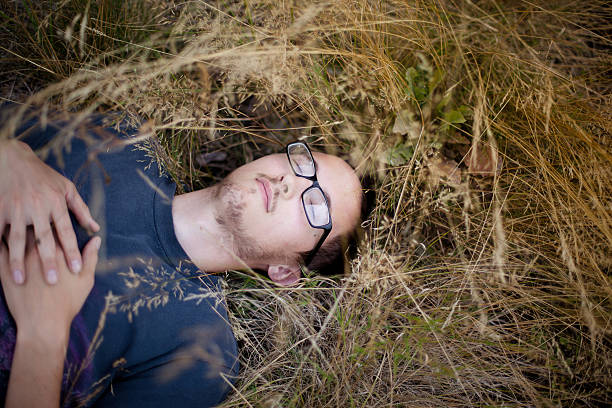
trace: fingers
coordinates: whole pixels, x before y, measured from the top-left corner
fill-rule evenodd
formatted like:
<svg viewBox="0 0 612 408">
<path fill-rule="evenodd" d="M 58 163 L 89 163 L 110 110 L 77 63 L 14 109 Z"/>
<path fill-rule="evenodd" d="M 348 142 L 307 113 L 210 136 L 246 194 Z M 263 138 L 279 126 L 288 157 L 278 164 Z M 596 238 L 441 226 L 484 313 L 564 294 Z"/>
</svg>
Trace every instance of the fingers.
<svg viewBox="0 0 612 408">
<path fill-rule="evenodd" d="M 22 219 L 22 209 L 18 206 L 13 208 L 12 221 L 8 238 L 9 261 L 11 273 L 16 284 L 20 285 L 25 282 L 24 263 L 25 240 L 26 226 Z"/>
<path fill-rule="evenodd" d="M 91 229 L 94 232 L 99 231 L 100 227 L 98 223 L 93 218 L 88 207 L 80 196 L 73 183 L 68 181 L 68 184 L 66 196 L 66 200 L 69 208 L 75 215 L 79 223 L 82 227 Z"/>
<path fill-rule="evenodd" d="M 93 285 L 93 278 L 95 270 L 98 260 L 98 255 L 101 243 L 101 237 L 94 237 L 88 242 L 83 250 L 83 267 L 81 275 L 87 278 L 91 278 L 91 285 Z"/>
<path fill-rule="evenodd" d="M 8 230 L 7 230 L 5 235 L 5 228 L 6 230 L 9 225 L 5 222 L 2 211 L 0 208 L 0 245 L 4 245 L 7 241 L 5 240 L 8 236 Z"/>
<path fill-rule="evenodd" d="M 94 237 L 88 242 L 83 250 L 83 259 L 84 263 L 83 266 L 83 272 L 89 273 L 93 273 L 98 260 L 98 253 L 101 243 L 101 238 L 97 236 Z"/>
<path fill-rule="evenodd" d="M 4 243 L 0 242 L 0 281 L 5 281 L 8 277 L 10 273 L 9 257 L 8 250 L 4 244 Z"/>
<path fill-rule="evenodd" d="M 63 249 L 66 261 L 68 263 L 70 270 L 74 273 L 79 273 L 82 266 L 82 260 L 80 251 L 79 251 L 75 232 L 72 225 L 67 209 L 63 208 L 62 210 L 56 211 L 53 215 L 54 224 L 58 239 L 60 242 Z"/>
<path fill-rule="evenodd" d="M 34 231 L 36 239 L 36 243 L 42 264 L 44 276 L 47 283 L 52 285 L 58 283 L 58 277 L 56 257 L 56 249 L 54 236 L 51 227 L 49 218 L 37 214 L 33 221 L 34 227 Z"/>
</svg>

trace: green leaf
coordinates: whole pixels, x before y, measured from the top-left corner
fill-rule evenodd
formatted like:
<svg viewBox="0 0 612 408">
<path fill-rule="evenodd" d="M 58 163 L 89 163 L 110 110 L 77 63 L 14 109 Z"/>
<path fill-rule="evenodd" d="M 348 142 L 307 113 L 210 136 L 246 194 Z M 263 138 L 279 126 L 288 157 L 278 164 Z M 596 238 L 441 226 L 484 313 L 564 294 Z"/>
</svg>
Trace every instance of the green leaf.
<svg viewBox="0 0 612 408">
<path fill-rule="evenodd" d="M 452 98 L 450 93 L 446 93 L 439 102 L 436 107 L 436 111 L 438 115 L 443 115 L 443 111 L 446 106 L 450 103 Z"/>
<path fill-rule="evenodd" d="M 464 116 L 470 115 L 472 111 L 471 112 L 471 108 L 465 105 L 461 105 L 458 109 Z"/>
<path fill-rule="evenodd" d="M 463 114 L 460 110 L 450 110 L 444 114 L 444 120 L 449 123 L 453 124 L 464 123 L 466 120 Z"/>
<path fill-rule="evenodd" d="M 405 76 L 408 86 L 407 93 L 420 105 L 424 104 L 429 94 L 428 85 L 429 81 L 426 72 L 413 67 L 407 69 Z"/>
<path fill-rule="evenodd" d="M 429 95 L 430 97 L 433 93 L 435 89 L 441 82 L 444 76 L 444 72 L 438 69 L 436 69 L 433 73 L 433 75 L 429 82 Z"/>
<path fill-rule="evenodd" d="M 387 155 L 387 163 L 392 166 L 399 166 L 404 164 L 408 162 L 412 157 L 414 153 L 414 149 L 411 145 L 399 144 L 388 150 Z"/>
</svg>

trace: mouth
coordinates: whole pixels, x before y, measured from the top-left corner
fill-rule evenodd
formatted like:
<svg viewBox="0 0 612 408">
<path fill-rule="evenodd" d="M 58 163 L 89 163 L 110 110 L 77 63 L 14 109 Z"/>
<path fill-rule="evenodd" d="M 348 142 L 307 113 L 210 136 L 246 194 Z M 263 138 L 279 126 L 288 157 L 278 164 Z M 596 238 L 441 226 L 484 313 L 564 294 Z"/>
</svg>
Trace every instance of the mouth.
<svg viewBox="0 0 612 408">
<path fill-rule="evenodd" d="M 258 183 L 260 192 L 261 192 L 264 204 L 264 208 L 266 209 L 266 212 L 270 212 L 272 192 L 270 182 L 264 178 L 255 178 Z"/>
</svg>

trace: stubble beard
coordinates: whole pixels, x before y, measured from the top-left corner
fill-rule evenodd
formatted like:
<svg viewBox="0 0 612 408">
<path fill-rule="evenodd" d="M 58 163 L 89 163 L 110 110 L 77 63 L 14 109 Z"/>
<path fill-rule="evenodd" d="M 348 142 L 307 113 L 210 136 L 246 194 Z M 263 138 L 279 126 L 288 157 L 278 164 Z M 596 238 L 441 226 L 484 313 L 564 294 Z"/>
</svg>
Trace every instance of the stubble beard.
<svg viewBox="0 0 612 408">
<path fill-rule="evenodd" d="M 220 237 L 220 241 L 228 247 L 239 258 L 245 262 L 250 262 L 265 259 L 267 253 L 256 243 L 255 239 L 247 234 L 244 227 L 244 211 L 246 206 L 247 192 L 243 191 L 241 188 L 225 178 L 217 187 L 215 194 L 215 198 L 220 201 L 215 219 L 223 233 L 224 236 Z"/>
</svg>

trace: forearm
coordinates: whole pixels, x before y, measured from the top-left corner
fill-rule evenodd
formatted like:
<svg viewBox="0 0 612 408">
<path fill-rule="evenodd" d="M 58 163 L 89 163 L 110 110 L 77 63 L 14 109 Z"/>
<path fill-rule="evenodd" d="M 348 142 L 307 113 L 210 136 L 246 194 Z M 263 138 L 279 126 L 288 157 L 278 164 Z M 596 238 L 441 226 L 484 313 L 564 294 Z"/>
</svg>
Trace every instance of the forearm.
<svg viewBox="0 0 612 408">
<path fill-rule="evenodd" d="M 48 333 L 41 339 L 39 335 L 20 334 L 18 330 L 16 345 L 12 363 L 9 382 L 5 404 L 6 408 L 19 407 L 58 407 L 59 405 L 65 355 L 68 342 L 68 334 L 52 337 Z"/>
</svg>

